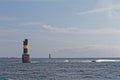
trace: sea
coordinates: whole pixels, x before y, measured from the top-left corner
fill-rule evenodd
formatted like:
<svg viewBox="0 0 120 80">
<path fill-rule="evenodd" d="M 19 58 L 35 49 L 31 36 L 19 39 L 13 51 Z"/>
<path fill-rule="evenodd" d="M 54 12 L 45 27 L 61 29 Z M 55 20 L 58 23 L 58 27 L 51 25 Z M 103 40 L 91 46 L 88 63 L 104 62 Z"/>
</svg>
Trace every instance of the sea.
<svg viewBox="0 0 120 80">
<path fill-rule="evenodd" d="M 22 63 L 21 60 L 22 62 L 21 58 L 0 58 L 0 80 L 120 80 L 120 58 L 54 58 L 50 59 L 46 58 L 33 58 L 31 59 L 31 63 Z"/>
</svg>

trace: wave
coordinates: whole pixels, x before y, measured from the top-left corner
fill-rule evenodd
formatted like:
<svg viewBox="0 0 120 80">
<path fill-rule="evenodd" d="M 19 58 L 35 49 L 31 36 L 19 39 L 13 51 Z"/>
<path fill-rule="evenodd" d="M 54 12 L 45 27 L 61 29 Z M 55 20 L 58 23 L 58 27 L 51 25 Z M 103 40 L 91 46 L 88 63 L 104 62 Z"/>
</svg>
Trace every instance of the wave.
<svg viewBox="0 0 120 80">
<path fill-rule="evenodd" d="M 89 62 L 120 62 L 120 60 L 108 59 L 98 59 L 96 60 L 66 60 L 63 62 L 84 62 L 82 63 Z"/>
<path fill-rule="evenodd" d="M 35 63 L 48 62 L 66 62 L 64 63 L 69 62 L 80 62 L 84 63 L 95 62 L 120 62 L 120 59 L 47 59 L 43 60 L 35 60 L 31 61 L 31 63 Z"/>
<path fill-rule="evenodd" d="M 92 62 L 120 62 L 120 60 L 116 60 L 108 59 L 99 59 L 97 60 L 92 60 Z"/>
</svg>

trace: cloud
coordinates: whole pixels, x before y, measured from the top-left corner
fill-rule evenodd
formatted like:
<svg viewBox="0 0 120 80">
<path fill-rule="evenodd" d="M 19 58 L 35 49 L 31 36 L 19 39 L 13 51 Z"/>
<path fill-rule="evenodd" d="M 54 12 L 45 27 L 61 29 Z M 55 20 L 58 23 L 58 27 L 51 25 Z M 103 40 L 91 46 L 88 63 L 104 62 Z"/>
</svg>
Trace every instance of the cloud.
<svg viewBox="0 0 120 80">
<path fill-rule="evenodd" d="M 63 28 L 51 26 L 51 25 L 44 24 L 43 26 L 42 24 L 42 27 L 48 30 L 57 32 L 61 33 L 72 34 L 77 34 L 90 35 L 116 35 L 120 34 L 120 29 L 111 28 L 107 28 L 93 29 L 83 29 L 72 27 Z"/>
<path fill-rule="evenodd" d="M 29 27 L 27 26 L 32 27 L 36 27 L 34 26 L 45 29 L 49 31 L 60 33 L 69 34 L 73 34 L 88 35 L 120 35 L 120 29 L 118 28 L 95 28 L 87 29 L 83 29 L 79 27 L 58 27 L 46 24 L 38 22 L 27 22 L 29 23 L 24 23 L 20 24 L 20 26 L 24 26 Z"/>
<path fill-rule="evenodd" d="M 12 21 L 16 19 L 15 17 L 6 17 L 0 16 L 0 21 Z"/>
<path fill-rule="evenodd" d="M 79 15 L 83 15 L 96 13 L 107 11 L 111 10 L 113 8 L 101 8 L 97 9 L 85 11 L 78 13 Z"/>
<path fill-rule="evenodd" d="M 103 12 L 109 12 L 107 11 L 112 12 L 114 11 L 112 10 L 115 10 L 120 9 L 120 6 L 118 5 L 116 6 L 105 8 L 100 8 L 91 10 L 85 11 L 78 13 L 80 15 L 90 14 Z"/>
<path fill-rule="evenodd" d="M 94 7 L 97 9 L 86 10 L 88 11 L 82 11 L 77 14 L 80 15 L 85 15 L 89 14 L 102 13 L 104 12 L 108 14 L 109 17 L 115 17 L 117 18 L 118 16 L 120 17 L 117 10 L 120 10 L 120 5 L 118 4 L 113 4 L 112 0 L 100 0 L 99 5 L 100 3 L 100 8 L 98 8 Z M 116 17 L 116 16 L 117 16 L 117 17 Z"/>
</svg>

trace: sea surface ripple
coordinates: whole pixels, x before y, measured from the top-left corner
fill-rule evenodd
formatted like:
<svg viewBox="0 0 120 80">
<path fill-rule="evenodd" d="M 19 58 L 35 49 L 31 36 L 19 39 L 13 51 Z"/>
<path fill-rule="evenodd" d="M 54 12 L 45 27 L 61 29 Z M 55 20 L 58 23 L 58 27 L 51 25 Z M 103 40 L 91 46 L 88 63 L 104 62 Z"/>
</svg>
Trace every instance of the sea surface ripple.
<svg viewBox="0 0 120 80">
<path fill-rule="evenodd" d="M 34 58 L 31 63 L 23 63 L 22 64 L 21 59 L 17 58 L 0 58 L 0 80 L 120 80 L 120 64 L 119 59 L 110 59 L 111 60 L 105 59 L 106 60 L 102 59 L 103 60 L 97 59 L 88 59 L 90 58 L 84 59 L 79 58 L 75 59 L 69 59 L 65 58 L 59 59 L 55 58 L 57 59 Z M 94 62 L 97 61 L 99 62 Z M 116 62 L 114 61 L 116 60 Z M 101 61 L 103 62 L 100 62 Z"/>
</svg>

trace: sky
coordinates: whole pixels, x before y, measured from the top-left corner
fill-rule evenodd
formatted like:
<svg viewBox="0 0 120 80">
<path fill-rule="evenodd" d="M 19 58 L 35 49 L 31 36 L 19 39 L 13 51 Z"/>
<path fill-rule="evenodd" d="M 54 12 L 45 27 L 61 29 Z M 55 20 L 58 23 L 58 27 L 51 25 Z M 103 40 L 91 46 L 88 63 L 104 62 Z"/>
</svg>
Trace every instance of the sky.
<svg viewBox="0 0 120 80">
<path fill-rule="evenodd" d="M 103 57 L 120 57 L 120 0 L 0 0 L 0 57 L 21 57 L 23 53 L 23 41 L 26 37 L 29 41 L 29 53 L 31 57 L 36 58 L 47 58 L 49 53 L 55 58 L 82 58 Z"/>
</svg>

